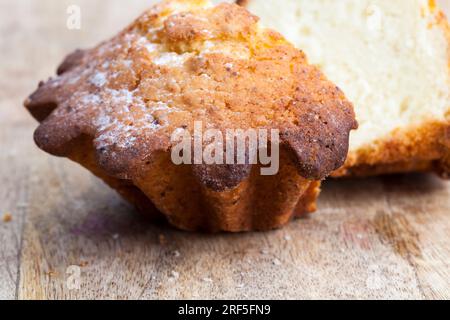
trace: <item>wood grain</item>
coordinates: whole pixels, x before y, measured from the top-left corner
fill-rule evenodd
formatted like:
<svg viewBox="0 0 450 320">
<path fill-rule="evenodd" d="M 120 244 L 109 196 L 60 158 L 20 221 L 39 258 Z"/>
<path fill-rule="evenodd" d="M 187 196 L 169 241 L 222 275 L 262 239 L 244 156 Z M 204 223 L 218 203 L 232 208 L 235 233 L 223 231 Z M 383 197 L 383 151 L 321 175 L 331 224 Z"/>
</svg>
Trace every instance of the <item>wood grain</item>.
<svg viewBox="0 0 450 320">
<path fill-rule="evenodd" d="M 77 47 L 88 47 L 113 34 L 149 5 L 148 1 L 128 0 L 126 9 L 120 0 L 108 1 L 5 0 L 0 3 L 0 53 L 2 64 L 0 83 L 0 216 L 9 211 L 14 219 L 7 223 L 0 222 L 0 299 L 81 299 L 254 298 L 306 299 L 321 298 L 367 298 L 450 299 L 450 184 L 431 175 L 414 175 L 342 181 L 328 181 L 325 185 L 318 213 L 294 222 L 285 229 L 266 233 L 206 235 L 185 233 L 147 222 L 113 192 L 87 172 L 68 160 L 51 157 L 38 150 L 31 139 L 36 124 L 21 106 L 23 99 L 35 88 L 37 81 L 53 74 L 56 63 L 67 53 Z M 66 28 L 66 9 L 69 4 L 79 4 L 82 10 L 82 30 L 72 32 Z M 80 289 L 71 287 L 73 265 L 80 268 Z"/>
</svg>

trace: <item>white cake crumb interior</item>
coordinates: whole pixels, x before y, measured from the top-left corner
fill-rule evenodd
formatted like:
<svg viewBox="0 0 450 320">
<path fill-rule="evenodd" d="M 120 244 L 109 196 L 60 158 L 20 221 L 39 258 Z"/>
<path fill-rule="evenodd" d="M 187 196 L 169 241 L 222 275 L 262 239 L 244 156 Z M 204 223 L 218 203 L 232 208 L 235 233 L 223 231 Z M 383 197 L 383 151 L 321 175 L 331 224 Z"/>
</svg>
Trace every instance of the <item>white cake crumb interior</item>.
<svg viewBox="0 0 450 320">
<path fill-rule="evenodd" d="M 247 8 L 260 17 L 263 25 L 276 29 L 307 54 L 309 61 L 320 66 L 327 76 L 340 87 L 354 104 L 360 128 L 351 135 L 351 151 L 358 149 L 379 139 L 385 139 L 396 129 L 414 126 L 432 120 L 441 120 L 445 118 L 450 106 L 448 44 L 444 30 L 437 25 L 437 13 L 429 4 L 428 0 L 300 0 L 249 0 Z"/>
</svg>

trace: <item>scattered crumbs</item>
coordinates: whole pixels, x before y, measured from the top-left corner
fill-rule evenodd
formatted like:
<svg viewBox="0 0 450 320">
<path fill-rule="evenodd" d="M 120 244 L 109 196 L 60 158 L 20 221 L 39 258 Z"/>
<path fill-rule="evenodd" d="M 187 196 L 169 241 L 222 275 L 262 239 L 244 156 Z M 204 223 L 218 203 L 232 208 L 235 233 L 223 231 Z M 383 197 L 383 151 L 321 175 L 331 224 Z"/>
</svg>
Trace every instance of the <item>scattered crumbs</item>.
<svg viewBox="0 0 450 320">
<path fill-rule="evenodd" d="M 51 270 L 48 271 L 44 274 L 49 277 L 53 277 L 57 275 L 57 273 L 55 271 Z"/>
<path fill-rule="evenodd" d="M 173 256 L 177 258 L 180 257 L 181 254 L 180 253 L 178 250 L 176 250 L 173 252 Z"/>
<path fill-rule="evenodd" d="M 275 266 L 279 266 L 282 265 L 281 261 L 279 259 L 275 258 L 272 262 Z"/>
<path fill-rule="evenodd" d="M 203 278 L 202 281 L 208 283 L 213 283 L 213 280 L 210 278 Z"/>
<path fill-rule="evenodd" d="M 262 253 L 260 254 L 267 255 L 269 254 L 269 250 L 267 249 L 262 249 L 260 252 Z"/>
<path fill-rule="evenodd" d="M 7 223 L 12 221 L 12 215 L 10 213 L 6 213 L 4 214 L 2 219 L 4 223 Z"/>
<path fill-rule="evenodd" d="M 79 267 L 83 268 L 87 266 L 88 266 L 89 263 L 86 261 L 82 261 L 79 263 Z"/>
<path fill-rule="evenodd" d="M 116 233 L 112 235 L 112 237 L 114 240 L 118 240 L 119 238 L 119 234 Z"/>
<path fill-rule="evenodd" d="M 166 238 L 164 235 L 160 234 L 159 237 L 159 241 L 160 245 L 165 245 L 167 243 Z"/>
<path fill-rule="evenodd" d="M 285 235 L 284 238 L 286 241 L 291 241 L 292 239 L 293 238 L 289 235 Z"/>
</svg>

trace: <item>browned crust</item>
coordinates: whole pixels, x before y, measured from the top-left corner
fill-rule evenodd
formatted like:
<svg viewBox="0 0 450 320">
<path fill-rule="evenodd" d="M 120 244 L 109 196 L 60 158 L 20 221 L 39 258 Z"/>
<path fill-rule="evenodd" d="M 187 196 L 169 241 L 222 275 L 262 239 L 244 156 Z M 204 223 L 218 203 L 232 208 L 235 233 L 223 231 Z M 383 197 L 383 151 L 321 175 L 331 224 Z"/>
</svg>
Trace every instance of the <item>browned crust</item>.
<svg viewBox="0 0 450 320">
<path fill-rule="evenodd" d="M 436 171 L 444 178 L 449 178 L 450 174 L 450 100 L 449 105 L 446 116 L 447 123 L 444 126 L 444 135 L 442 139 L 443 143 L 443 147 L 447 150 L 443 154 L 442 158 L 438 162 L 436 166 Z M 446 35 L 448 46 L 447 45 L 448 65 L 448 71 L 450 75 L 450 24 L 446 15 L 442 10 L 438 10 L 438 24 L 444 31 Z M 450 86 L 450 79 L 449 81 L 449 88 Z"/>
<path fill-rule="evenodd" d="M 198 43 L 206 40 L 204 33 L 216 33 L 218 37 L 245 47 L 250 47 L 252 56 L 249 60 L 235 59 L 227 55 L 218 54 L 204 55 L 209 60 L 204 64 L 204 58 L 192 57 L 187 63 L 193 65 L 186 70 L 159 68 L 161 82 L 181 77 L 189 79 L 176 103 L 177 108 L 186 110 L 184 115 L 177 115 L 167 129 L 148 134 L 148 130 L 140 130 L 136 145 L 120 149 L 114 144 L 96 148 L 98 158 L 104 170 L 117 177 L 130 177 L 137 174 L 144 163 L 152 160 L 152 153 L 170 149 L 169 134 L 180 126 L 192 127 L 193 119 L 216 124 L 216 129 L 243 128 L 280 128 L 282 143 L 289 149 L 296 160 L 299 173 L 307 179 L 320 180 L 342 165 L 347 154 L 349 131 L 356 126 L 352 107 L 339 89 L 332 84 L 314 67 L 308 65 L 302 52 L 295 49 L 277 34 L 270 31 L 260 33 L 256 23 L 257 19 L 245 10 L 233 5 L 223 4 L 203 12 L 202 18 L 212 15 L 211 21 L 197 20 L 193 15 L 174 15 L 167 18 L 163 32 L 158 34 L 165 46 L 174 50 L 194 50 Z M 168 103 L 176 97 L 169 89 L 158 90 L 154 98 L 155 86 L 147 87 L 142 82 L 142 76 L 155 77 L 155 67 L 151 61 L 145 61 L 145 53 L 132 51 L 132 47 L 126 52 L 120 49 L 109 54 L 103 54 L 103 46 L 90 51 L 77 51 L 66 59 L 59 69 L 60 77 L 41 84 L 38 90 L 24 104 L 41 123 L 35 134 L 36 144 L 47 152 L 60 156 L 66 156 L 71 147 L 71 141 L 83 134 L 97 139 L 101 133 L 92 120 L 99 117 L 96 113 L 104 111 L 111 105 L 102 94 L 101 106 L 97 109 L 82 102 L 87 94 L 101 94 L 92 84 L 84 85 L 90 78 L 84 78 L 74 86 L 68 84 L 73 77 L 82 77 L 87 67 L 93 63 L 101 64 L 113 61 L 117 55 L 128 54 L 127 58 L 138 64 L 135 77 L 128 75 L 126 68 L 116 70 L 123 78 L 109 84 L 107 90 L 116 87 L 128 89 L 133 86 L 143 98 Z M 217 181 L 224 179 L 235 180 L 214 184 L 218 186 L 233 187 L 246 177 L 247 170 L 237 172 L 234 168 L 209 168 L 208 175 Z M 145 15 L 112 42 L 124 47 L 123 38 L 135 28 L 147 30 L 155 26 L 154 20 L 160 18 L 165 9 Z M 203 100 L 209 99 L 215 104 L 223 104 L 222 115 L 203 116 L 193 117 L 198 108 L 214 108 L 205 104 L 193 93 L 197 90 L 203 90 Z M 198 80 L 198 73 L 206 74 L 210 77 L 224 79 L 210 83 Z M 223 67 L 227 62 L 237 67 L 230 76 Z M 120 117 L 114 110 L 106 116 L 116 118 Z M 268 112 L 273 113 L 270 118 L 258 123 L 259 119 L 266 117 Z M 135 117 L 144 117 L 143 111 L 138 111 Z M 72 98 L 81 92 L 85 94 L 79 99 Z M 226 29 L 234 22 L 233 30 Z M 225 92 L 225 97 L 219 96 L 219 92 Z M 165 102 L 162 93 L 169 97 Z M 199 171 L 202 179 L 204 171 Z M 186 45 L 192 49 L 183 49 Z"/>
<path fill-rule="evenodd" d="M 319 196 L 321 191 L 321 183 L 317 181 L 312 183 L 302 197 L 300 201 L 299 201 L 295 210 L 295 217 L 301 217 L 305 215 L 305 213 L 311 213 L 316 211 L 317 209 L 317 203 L 316 198 L 317 200 Z"/>
<path fill-rule="evenodd" d="M 247 4 L 248 6 L 249 0 L 236 0 L 236 4 L 241 5 L 239 6 L 244 6 L 244 8 Z"/>
<path fill-rule="evenodd" d="M 450 147 L 450 125 L 445 122 L 431 122 L 415 127 L 394 131 L 389 137 L 376 141 L 370 145 L 349 154 L 347 164 L 333 174 L 334 177 L 355 176 L 368 176 L 411 172 L 418 171 L 434 171 L 445 177 L 449 173 L 448 158 Z"/>
<path fill-rule="evenodd" d="M 201 0 L 178 0 L 185 4 L 193 4 L 192 12 L 173 14 L 169 1 L 158 4 L 143 15 L 119 35 L 91 50 L 78 51 L 68 56 L 58 69 L 58 77 L 41 84 L 25 103 L 31 114 L 41 123 L 35 133 L 35 140 L 38 146 L 49 153 L 70 158 L 86 167 L 131 201 L 152 213 L 159 209 L 173 225 L 185 230 L 230 231 L 264 230 L 280 227 L 296 215 L 313 210 L 319 182 L 344 163 L 348 149 L 349 131 L 357 126 L 352 106 L 338 88 L 326 79 L 318 69 L 308 64 L 303 53 L 288 43 L 276 32 L 259 29 L 256 17 L 237 5 L 223 4 L 210 9 L 200 8 Z M 280 173 L 273 177 L 262 177 L 256 174 L 259 166 L 176 166 L 170 161 L 171 133 L 180 128 L 193 129 L 193 122 L 200 120 L 221 130 L 233 129 L 263 128 L 280 130 L 282 155 Z M 202 49 L 206 42 L 213 42 L 213 52 Z M 154 106 L 163 104 L 165 109 L 161 112 Z M 176 61 L 187 55 L 181 64 Z"/>
</svg>

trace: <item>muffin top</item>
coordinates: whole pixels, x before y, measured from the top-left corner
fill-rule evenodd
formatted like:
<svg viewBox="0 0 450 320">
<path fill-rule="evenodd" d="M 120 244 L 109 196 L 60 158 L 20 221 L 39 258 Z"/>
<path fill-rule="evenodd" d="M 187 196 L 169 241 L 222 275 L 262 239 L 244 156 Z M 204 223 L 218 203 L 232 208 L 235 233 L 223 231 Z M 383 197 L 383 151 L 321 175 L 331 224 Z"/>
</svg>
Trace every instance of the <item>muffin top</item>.
<svg viewBox="0 0 450 320">
<path fill-rule="evenodd" d="M 346 99 L 341 90 L 325 78 L 318 68 L 309 65 L 303 52 L 295 48 L 278 33 L 261 27 L 256 17 L 237 5 L 224 3 L 214 7 L 202 0 L 173 0 L 160 3 L 146 12 L 117 36 L 89 50 L 79 50 L 68 56 L 58 69 L 57 76 L 39 84 L 38 89 L 24 104 L 41 124 L 35 134 L 36 144 L 45 151 L 60 156 L 67 156 L 74 140 L 83 136 L 90 138 L 96 151 L 99 165 L 111 175 L 131 179 L 159 151 L 169 151 L 172 146 L 170 136 L 179 128 L 192 130 L 196 121 L 201 121 L 207 127 L 221 130 L 258 128 L 279 129 L 281 145 L 293 155 L 300 174 L 307 179 L 322 179 L 343 164 L 347 155 L 349 131 L 356 127 L 352 105 Z"/>
</svg>

